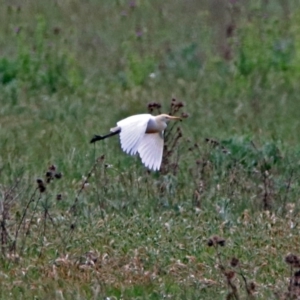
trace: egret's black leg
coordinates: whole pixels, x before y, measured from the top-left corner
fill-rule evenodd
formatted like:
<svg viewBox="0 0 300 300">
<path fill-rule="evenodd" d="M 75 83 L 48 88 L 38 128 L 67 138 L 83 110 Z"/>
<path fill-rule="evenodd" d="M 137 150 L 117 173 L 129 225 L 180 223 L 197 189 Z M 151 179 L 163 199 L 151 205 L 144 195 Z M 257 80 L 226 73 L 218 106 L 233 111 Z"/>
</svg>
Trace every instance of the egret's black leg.
<svg viewBox="0 0 300 300">
<path fill-rule="evenodd" d="M 113 136 L 120 133 L 121 131 L 122 130 L 119 130 L 115 131 L 103 136 L 98 135 L 94 135 L 94 136 L 90 141 L 90 143 L 95 143 L 97 141 L 102 140 L 109 137 Z"/>
</svg>

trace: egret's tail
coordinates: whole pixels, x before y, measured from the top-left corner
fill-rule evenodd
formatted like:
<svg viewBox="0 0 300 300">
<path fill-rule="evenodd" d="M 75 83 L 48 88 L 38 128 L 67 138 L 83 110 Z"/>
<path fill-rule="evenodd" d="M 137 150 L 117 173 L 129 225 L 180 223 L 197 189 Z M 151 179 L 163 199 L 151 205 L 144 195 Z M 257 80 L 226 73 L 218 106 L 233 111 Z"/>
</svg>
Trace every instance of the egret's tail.
<svg viewBox="0 0 300 300">
<path fill-rule="evenodd" d="M 94 135 L 92 139 L 91 138 L 90 143 L 95 143 L 95 142 L 103 139 L 103 136 L 98 135 Z"/>
<path fill-rule="evenodd" d="M 95 143 L 97 141 L 102 140 L 109 137 L 113 136 L 120 133 L 121 130 L 119 128 L 119 130 L 112 132 L 104 136 L 97 135 L 93 135 L 95 136 L 90 140 L 90 143 Z"/>
</svg>

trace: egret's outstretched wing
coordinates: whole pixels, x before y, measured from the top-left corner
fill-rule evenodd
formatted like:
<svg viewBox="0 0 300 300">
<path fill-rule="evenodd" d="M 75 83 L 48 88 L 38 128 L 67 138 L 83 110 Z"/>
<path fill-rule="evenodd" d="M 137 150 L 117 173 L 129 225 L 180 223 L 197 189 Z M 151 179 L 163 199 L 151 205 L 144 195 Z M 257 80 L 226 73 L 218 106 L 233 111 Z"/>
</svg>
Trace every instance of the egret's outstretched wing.
<svg viewBox="0 0 300 300">
<path fill-rule="evenodd" d="M 152 116 L 149 114 L 138 114 L 140 115 L 135 115 L 124 119 L 116 123 L 121 130 L 120 135 L 120 139 L 122 150 L 129 154 L 133 155 L 137 153 L 138 147 L 144 136 L 146 131 L 147 125 L 149 121 Z"/>
<path fill-rule="evenodd" d="M 155 170 L 159 170 L 161 165 L 162 159 L 164 142 L 162 133 L 153 133 L 151 134 L 145 134 L 138 147 L 138 151 L 141 158 L 143 164 L 150 169 Z"/>
</svg>

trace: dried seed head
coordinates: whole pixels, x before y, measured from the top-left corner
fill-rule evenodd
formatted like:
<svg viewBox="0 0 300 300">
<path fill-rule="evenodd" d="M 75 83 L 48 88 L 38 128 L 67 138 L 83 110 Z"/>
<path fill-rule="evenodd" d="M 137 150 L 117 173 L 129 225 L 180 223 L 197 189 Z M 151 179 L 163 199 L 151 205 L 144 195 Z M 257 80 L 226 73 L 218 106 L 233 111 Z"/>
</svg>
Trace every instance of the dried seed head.
<svg viewBox="0 0 300 300">
<path fill-rule="evenodd" d="M 39 186 L 38 188 L 40 193 L 44 193 L 46 191 L 46 187 L 44 186 Z"/>
<path fill-rule="evenodd" d="M 209 138 L 205 138 L 205 142 L 209 143 L 210 144 L 215 147 L 220 145 L 220 144 L 217 140 Z"/>
<path fill-rule="evenodd" d="M 53 29 L 53 33 L 56 35 L 58 35 L 60 33 L 61 29 L 58 27 L 54 27 Z"/>
<path fill-rule="evenodd" d="M 223 247 L 224 245 L 225 247 L 225 239 L 221 239 L 216 243 L 219 245 Z"/>
<path fill-rule="evenodd" d="M 233 36 L 235 29 L 235 24 L 229 24 L 226 29 L 226 35 L 228 38 Z"/>
<path fill-rule="evenodd" d="M 179 108 L 180 108 L 184 106 L 185 105 L 181 102 L 179 102 L 175 105 Z"/>
<path fill-rule="evenodd" d="M 256 288 L 256 284 L 254 282 L 250 282 L 248 286 L 249 289 L 251 293 L 255 292 Z"/>
<path fill-rule="evenodd" d="M 188 118 L 189 116 L 189 114 L 187 113 L 183 113 L 185 112 L 181 113 L 181 117 L 184 118 Z"/>
<path fill-rule="evenodd" d="M 43 184 L 43 180 L 42 179 L 38 179 L 36 180 L 38 184 L 38 185 Z"/>
<path fill-rule="evenodd" d="M 300 267 L 300 261 L 299 257 L 291 253 L 289 254 L 285 257 L 285 262 L 291 266 L 291 267 L 296 268 Z"/>
<path fill-rule="evenodd" d="M 235 272 L 231 270 L 226 270 L 224 273 L 224 274 L 229 282 L 231 280 L 234 278 L 235 274 Z"/>
<path fill-rule="evenodd" d="M 300 277 L 300 270 L 299 270 L 294 273 L 294 277 Z"/>
<path fill-rule="evenodd" d="M 214 243 L 212 239 L 209 239 L 207 243 L 208 246 L 210 247 L 214 245 Z"/>
<path fill-rule="evenodd" d="M 48 170 L 51 171 L 55 172 L 56 170 L 56 166 L 54 165 L 50 165 L 52 166 L 49 166 Z"/>
<path fill-rule="evenodd" d="M 230 262 L 230 264 L 233 268 L 234 267 L 238 266 L 239 262 L 239 260 L 235 257 L 233 257 Z"/>
<path fill-rule="evenodd" d="M 153 107 L 158 109 L 161 108 L 161 104 L 157 103 L 158 102 L 154 102 L 152 103 Z"/>
<path fill-rule="evenodd" d="M 50 183 L 53 178 L 53 172 L 51 171 L 47 171 L 45 175 L 46 177 L 46 183 Z"/>
<path fill-rule="evenodd" d="M 56 199 L 58 201 L 62 200 L 62 194 L 57 194 Z"/>
<path fill-rule="evenodd" d="M 62 174 L 60 171 L 59 173 L 55 173 L 54 177 L 57 179 L 61 179 L 62 178 Z"/>
<path fill-rule="evenodd" d="M 207 243 L 208 246 L 217 246 L 217 245 L 221 246 L 225 246 L 225 239 L 221 237 L 217 236 L 214 236 L 210 238 Z"/>
<path fill-rule="evenodd" d="M 39 193 L 42 193 L 46 191 L 46 188 L 44 183 L 42 179 L 38 179 L 36 180 L 37 182 L 39 191 L 41 192 Z"/>
</svg>

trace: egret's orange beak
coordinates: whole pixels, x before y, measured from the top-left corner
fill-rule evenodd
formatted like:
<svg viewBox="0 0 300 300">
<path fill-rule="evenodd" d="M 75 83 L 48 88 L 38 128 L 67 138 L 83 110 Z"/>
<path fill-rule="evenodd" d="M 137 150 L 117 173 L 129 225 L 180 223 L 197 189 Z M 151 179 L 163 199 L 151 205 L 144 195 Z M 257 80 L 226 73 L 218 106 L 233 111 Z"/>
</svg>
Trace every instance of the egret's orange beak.
<svg viewBox="0 0 300 300">
<path fill-rule="evenodd" d="M 180 120 L 181 122 L 182 118 L 181 117 L 173 116 L 169 116 L 169 119 L 172 120 Z"/>
</svg>

